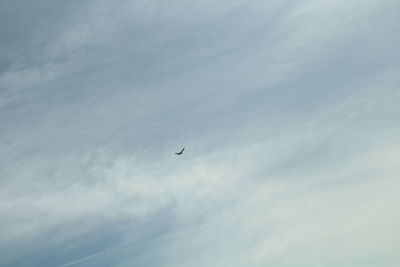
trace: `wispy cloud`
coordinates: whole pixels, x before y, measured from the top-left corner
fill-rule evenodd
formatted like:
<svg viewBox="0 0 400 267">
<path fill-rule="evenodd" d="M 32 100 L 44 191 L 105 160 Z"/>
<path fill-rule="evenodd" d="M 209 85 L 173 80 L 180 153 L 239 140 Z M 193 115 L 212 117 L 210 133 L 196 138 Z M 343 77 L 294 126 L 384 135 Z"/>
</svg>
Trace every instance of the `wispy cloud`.
<svg viewBox="0 0 400 267">
<path fill-rule="evenodd" d="M 16 19 L 7 24 L 0 19 L 0 34 L 15 32 L 0 48 L 0 96 L 0 162 L 0 265 L 47 266 L 308 266 L 397 266 L 399 245 L 395 238 L 400 220 L 398 205 L 399 149 L 397 139 L 399 135 L 400 95 L 399 37 L 395 33 L 399 22 L 397 1 L 310 1 L 150 1 L 86 1 L 55 6 L 42 0 L 19 8 L 8 3 L 0 3 L 0 10 L 8 10 L 26 22 L 22 28 Z M 31 9 L 43 22 L 20 14 Z M 179 158 L 173 154 L 184 145 L 185 153 Z"/>
</svg>

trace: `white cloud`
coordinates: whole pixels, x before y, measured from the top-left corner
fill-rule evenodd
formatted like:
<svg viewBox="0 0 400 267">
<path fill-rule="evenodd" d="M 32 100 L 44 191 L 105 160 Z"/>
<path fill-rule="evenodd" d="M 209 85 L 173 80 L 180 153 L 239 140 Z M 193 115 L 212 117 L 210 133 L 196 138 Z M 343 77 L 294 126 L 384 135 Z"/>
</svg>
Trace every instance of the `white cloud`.
<svg viewBox="0 0 400 267">
<path fill-rule="evenodd" d="M 7 248 L 14 259 L 4 259 L 0 264 L 17 261 L 17 248 L 24 248 L 28 259 L 39 257 L 50 246 L 58 263 L 81 261 L 89 265 L 99 259 L 120 258 L 116 265 L 134 266 L 139 258 L 152 266 L 155 258 L 161 258 L 165 266 L 390 266 L 398 264 L 396 234 L 399 221 L 398 166 L 399 65 L 395 61 L 397 50 L 382 41 L 367 42 L 378 17 L 390 7 L 391 2 L 334 1 L 327 3 L 309 0 L 298 2 L 194 1 L 177 3 L 168 1 L 91 2 L 41 48 L 34 60 L 22 59 L 0 75 L 0 87 L 6 89 L 7 100 L 32 89 L 36 90 L 23 107 L 9 107 L 7 111 L 13 118 L 0 117 L 0 124 L 7 126 L 1 134 L 4 145 L 0 157 L 7 164 L 1 169 L 0 220 L 0 248 Z M 132 242 L 141 231 L 153 234 L 154 244 Z M 183 142 L 187 149 L 182 157 L 175 157 L 173 153 Z M 381 21 L 379 27 L 387 30 L 384 35 L 396 26 Z M 87 254 L 65 252 L 64 247 L 81 249 Z M 385 54 L 393 53 L 393 59 L 378 60 Z M 91 237 L 98 238 L 98 246 L 88 243 Z M 105 228 L 109 229 L 112 242 L 107 239 Z M 123 224 L 121 232 L 112 231 Z M 389 51 L 375 53 L 375 48 Z"/>
</svg>

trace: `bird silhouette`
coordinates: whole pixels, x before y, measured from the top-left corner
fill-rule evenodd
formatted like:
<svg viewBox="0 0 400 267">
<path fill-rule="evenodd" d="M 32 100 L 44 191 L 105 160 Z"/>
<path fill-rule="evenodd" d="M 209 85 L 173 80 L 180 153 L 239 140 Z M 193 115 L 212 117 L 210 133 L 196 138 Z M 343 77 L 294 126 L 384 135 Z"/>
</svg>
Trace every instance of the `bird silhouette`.
<svg viewBox="0 0 400 267">
<path fill-rule="evenodd" d="M 179 152 L 175 152 L 176 155 L 181 155 L 183 152 L 185 148 L 181 148 L 183 149 Z"/>
</svg>

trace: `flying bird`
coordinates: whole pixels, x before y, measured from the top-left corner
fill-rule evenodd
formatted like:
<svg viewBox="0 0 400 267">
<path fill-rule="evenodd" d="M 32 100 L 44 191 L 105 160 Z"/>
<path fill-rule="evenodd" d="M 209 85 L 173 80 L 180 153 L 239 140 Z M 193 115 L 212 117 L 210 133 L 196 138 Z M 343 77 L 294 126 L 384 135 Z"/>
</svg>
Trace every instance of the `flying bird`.
<svg viewBox="0 0 400 267">
<path fill-rule="evenodd" d="M 175 152 L 176 155 L 181 155 L 183 152 L 185 148 L 183 147 L 181 151 L 179 152 Z"/>
</svg>

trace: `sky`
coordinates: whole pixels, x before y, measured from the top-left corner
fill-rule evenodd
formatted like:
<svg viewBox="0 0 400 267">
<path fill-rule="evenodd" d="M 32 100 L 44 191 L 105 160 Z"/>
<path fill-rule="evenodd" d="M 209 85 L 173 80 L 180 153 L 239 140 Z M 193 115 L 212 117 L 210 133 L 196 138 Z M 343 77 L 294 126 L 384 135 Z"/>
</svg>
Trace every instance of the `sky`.
<svg viewBox="0 0 400 267">
<path fill-rule="evenodd" d="M 400 141 L 400 2 L 396 0 L 295 0 L 201 0 L 134 0 L 1 0 L 0 8 L 0 266 L 36 266 L 245 267 L 354 267 L 400 267 Z M 185 150 L 181 156 L 175 155 L 183 146 Z"/>
</svg>

